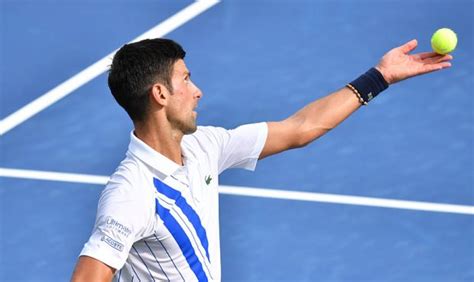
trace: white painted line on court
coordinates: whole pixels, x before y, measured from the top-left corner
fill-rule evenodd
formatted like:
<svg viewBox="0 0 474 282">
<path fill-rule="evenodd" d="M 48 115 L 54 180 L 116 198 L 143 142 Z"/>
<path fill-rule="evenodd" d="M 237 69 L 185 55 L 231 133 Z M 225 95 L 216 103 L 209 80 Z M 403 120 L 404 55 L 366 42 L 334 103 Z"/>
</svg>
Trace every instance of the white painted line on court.
<svg viewBox="0 0 474 282">
<path fill-rule="evenodd" d="M 25 179 L 43 180 L 52 181 L 79 183 L 102 185 L 107 183 L 109 177 L 105 176 L 91 175 L 70 173 L 54 172 L 44 171 L 28 170 L 16 169 L 0 168 L 0 177 L 20 178 Z"/>
<path fill-rule="evenodd" d="M 118 49 L 117 49 L 62 83 L 41 96 L 0 121 L 0 136 L 1 136 L 58 101 L 106 71 L 111 63 L 111 59 Z M 176 29 L 213 6 L 219 2 L 218 0 L 198 0 L 180 11 L 146 32 L 131 41 L 133 42 L 148 38 L 153 38 L 162 37 Z"/>
<path fill-rule="evenodd" d="M 279 199 L 304 201 L 329 203 L 364 206 L 414 210 L 435 212 L 454 213 L 474 215 L 474 206 L 470 206 L 424 202 L 400 200 L 366 197 L 317 193 L 310 192 L 306 192 L 279 190 L 234 186 L 221 186 L 220 192 L 224 194 L 257 197 Z"/>
<path fill-rule="evenodd" d="M 343 195 L 327 194 L 308 192 L 290 191 L 259 188 L 220 185 L 220 194 L 244 196 L 277 199 L 328 203 L 388 208 L 412 210 L 435 212 L 463 214 L 474 215 L 474 206 L 446 204 L 388 199 Z M 4 177 L 28 179 L 68 182 L 103 185 L 107 183 L 109 177 L 105 176 L 41 171 L 0 168 L 0 177 Z"/>
</svg>

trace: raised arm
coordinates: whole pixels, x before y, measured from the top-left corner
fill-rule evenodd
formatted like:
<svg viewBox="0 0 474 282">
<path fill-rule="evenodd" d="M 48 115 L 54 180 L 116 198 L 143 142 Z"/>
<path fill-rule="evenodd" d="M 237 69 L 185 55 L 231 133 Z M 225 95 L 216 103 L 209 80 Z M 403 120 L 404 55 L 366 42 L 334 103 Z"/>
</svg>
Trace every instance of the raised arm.
<svg viewBox="0 0 474 282">
<path fill-rule="evenodd" d="M 360 99 L 354 91 L 347 87 L 344 87 L 337 91 L 315 101 L 309 104 L 288 118 L 278 122 L 268 122 L 268 137 L 259 159 L 275 154 L 290 149 L 302 147 L 313 141 L 335 127 L 353 113 L 362 105 Z M 439 55 L 433 52 L 429 52 L 414 54 L 408 54 L 416 48 L 417 44 L 417 40 L 413 40 L 392 50 L 385 54 L 375 68 L 377 69 L 389 85 L 411 77 L 443 69 L 451 66 L 450 62 L 452 55 Z"/>
</svg>

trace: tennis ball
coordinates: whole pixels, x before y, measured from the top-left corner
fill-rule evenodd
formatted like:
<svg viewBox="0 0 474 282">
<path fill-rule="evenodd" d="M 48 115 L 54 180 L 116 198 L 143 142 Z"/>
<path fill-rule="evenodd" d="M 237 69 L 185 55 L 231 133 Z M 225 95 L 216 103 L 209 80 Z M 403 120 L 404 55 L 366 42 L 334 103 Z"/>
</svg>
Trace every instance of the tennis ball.
<svg viewBox="0 0 474 282">
<path fill-rule="evenodd" d="M 457 44 L 457 38 L 456 33 L 454 33 L 451 29 L 447 28 L 441 28 L 436 31 L 433 35 L 431 39 L 431 44 L 434 51 L 439 54 L 446 54 L 452 52 L 455 48 Z"/>
</svg>

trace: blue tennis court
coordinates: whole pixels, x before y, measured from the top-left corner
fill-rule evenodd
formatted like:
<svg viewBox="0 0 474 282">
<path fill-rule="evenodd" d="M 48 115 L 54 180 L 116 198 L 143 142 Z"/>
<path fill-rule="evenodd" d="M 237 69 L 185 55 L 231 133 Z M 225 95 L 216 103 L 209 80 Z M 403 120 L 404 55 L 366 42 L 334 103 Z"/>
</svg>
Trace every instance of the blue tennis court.
<svg viewBox="0 0 474 282">
<path fill-rule="evenodd" d="M 247 123 L 284 119 L 308 103 L 340 88 L 376 63 L 385 52 L 414 38 L 419 40 L 418 52 L 430 50 L 430 37 L 437 28 L 450 27 L 457 33 L 459 39 L 452 68 L 396 84 L 337 128 L 307 147 L 261 160 L 255 172 L 231 170 L 221 174 L 220 183 L 224 185 L 220 199 L 222 275 L 225 281 L 474 281 L 474 82 L 474 24 L 472 20 L 474 1 L 400 0 L 395 1 L 299 0 L 225 0 L 221 1 L 143 0 L 98 1 L 76 0 L 1 0 L 0 91 L 0 281 L 68 281 L 79 253 L 91 232 L 102 184 L 124 157 L 132 125 L 124 111 L 117 105 L 108 89 L 106 70 L 112 51 L 145 34 L 163 36 L 180 42 L 187 52 L 186 61 L 195 82 L 205 94 L 200 102 L 198 124 L 231 128 Z M 322 200 L 322 195 L 336 195 L 334 202 Z M 292 192 L 309 192 L 296 199 L 291 199 Z M 392 200 L 396 208 L 387 208 L 384 200 Z M 258 189 L 266 189 L 259 195 L 249 195 Z M 234 188 L 245 195 L 233 194 Z"/>
</svg>

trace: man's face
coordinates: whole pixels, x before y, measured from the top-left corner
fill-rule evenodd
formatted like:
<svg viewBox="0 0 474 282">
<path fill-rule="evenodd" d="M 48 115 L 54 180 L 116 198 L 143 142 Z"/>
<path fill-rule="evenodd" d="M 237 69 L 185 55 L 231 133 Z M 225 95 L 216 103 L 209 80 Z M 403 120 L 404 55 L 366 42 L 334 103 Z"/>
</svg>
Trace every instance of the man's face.
<svg viewBox="0 0 474 282">
<path fill-rule="evenodd" d="M 169 121 L 174 128 L 181 131 L 184 134 L 190 134 L 196 131 L 197 127 L 196 123 L 197 113 L 195 110 L 197 106 L 198 102 L 202 95 L 200 89 L 195 85 L 193 83 L 190 78 L 190 73 L 183 60 L 180 59 L 174 63 L 173 72 L 171 79 L 171 83 L 173 90 L 172 94 L 170 97 L 170 103 L 168 109 L 168 117 Z"/>
</svg>

